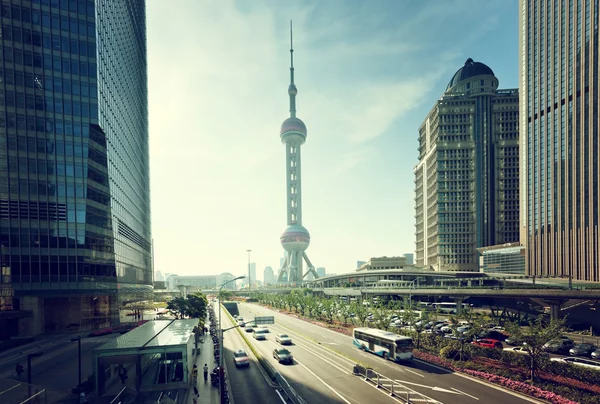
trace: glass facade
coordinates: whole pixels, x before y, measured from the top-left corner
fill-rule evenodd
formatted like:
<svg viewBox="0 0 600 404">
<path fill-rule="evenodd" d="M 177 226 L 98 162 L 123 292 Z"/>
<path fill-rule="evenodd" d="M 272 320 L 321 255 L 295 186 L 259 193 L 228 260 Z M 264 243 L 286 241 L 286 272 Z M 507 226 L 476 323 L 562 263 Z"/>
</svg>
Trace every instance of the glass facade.
<svg viewBox="0 0 600 404">
<path fill-rule="evenodd" d="M 498 81 L 489 67 L 469 59 L 464 66 L 455 74 L 442 98 L 435 105 L 419 129 L 419 162 L 415 168 L 416 240 L 416 264 L 430 266 L 437 270 L 452 271 L 479 271 L 479 256 L 477 248 L 517 241 L 519 237 L 519 196 L 518 89 L 498 90 Z"/>
<path fill-rule="evenodd" d="M 520 242 L 527 246 L 527 271 L 529 275 L 559 277 L 596 282 L 600 282 L 598 215 L 600 196 L 598 186 L 599 169 L 598 164 L 598 22 L 599 0 L 520 0 L 520 29 L 521 39 L 520 60 L 520 87 L 523 98 L 520 105 L 521 127 L 521 179 L 522 185 L 521 202 L 524 206 Z"/>
<path fill-rule="evenodd" d="M 145 12 L 143 0 L 2 0 L 0 12 L 1 25 L 0 84 L 0 225 L 1 265 L 8 270 L 14 294 L 13 308 L 33 312 L 19 327 L 24 334 L 60 330 L 75 326 L 86 329 L 118 321 L 118 306 L 124 302 L 149 299 L 152 291 L 152 260 L 149 182 Z"/>
</svg>

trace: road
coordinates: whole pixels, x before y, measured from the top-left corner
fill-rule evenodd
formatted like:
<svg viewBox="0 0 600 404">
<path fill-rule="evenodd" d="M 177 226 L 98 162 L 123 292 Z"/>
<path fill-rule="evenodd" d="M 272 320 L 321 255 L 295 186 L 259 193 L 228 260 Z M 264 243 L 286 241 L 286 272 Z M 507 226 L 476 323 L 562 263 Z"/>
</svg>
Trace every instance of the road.
<svg viewBox="0 0 600 404">
<path fill-rule="evenodd" d="M 226 370 L 229 377 L 230 391 L 236 404 L 252 403 L 255 402 L 269 404 L 281 404 L 283 403 L 275 388 L 269 385 L 268 379 L 257 360 L 252 353 L 239 333 L 236 329 L 230 329 L 224 333 L 223 356 Z M 240 349 L 244 350 L 248 355 L 251 360 L 250 366 L 246 368 L 236 368 L 234 364 L 233 353 Z M 225 313 L 225 309 L 223 309 L 222 316 L 223 329 L 231 328 L 234 325 Z M 218 306 L 215 304 L 215 312 L 217 313 Z"/>
<path fill-rule="evenodd" d="M 307 403 L 330 402 L 350 404 L 361 403 L 385 403 L 400 402 L 381 389 L 377 389 L 353 374 L 352 369 L 355 363 L 360 362 L 371 367 L 377 372 L 400 383 L 407 391 L 412 390 L 411 395 L 416 396 L 418 392 L 431 402 L 447 404 L 465 404 L 481 402 L 502 404 L 508 402 L 517 404 L 524 403 L 540 403 L 540 401 L 515 393 L 461 374 L 451 372 L 419 361 L 406 365 L 400 365 L 354 348 L 351 337 L 346 336 L 255 304 L 247 303 L 239 303 L 240 314 L 248 321 L 256 316 L 275 316 L 275 323 L 268 328 L 272 331 L 267 337 L 267 341 L 251 341 L 262 355 L 268 358 L 289 383 Z M 275 343 L 276 333 L 286 333 L 293 339 L 294 343 L 289 349 L 294 356 L 295 361 L 294 365 L 284 365 L 276 363 L 271 354 L 272 350 L 280 345 Z"/>
</svg>

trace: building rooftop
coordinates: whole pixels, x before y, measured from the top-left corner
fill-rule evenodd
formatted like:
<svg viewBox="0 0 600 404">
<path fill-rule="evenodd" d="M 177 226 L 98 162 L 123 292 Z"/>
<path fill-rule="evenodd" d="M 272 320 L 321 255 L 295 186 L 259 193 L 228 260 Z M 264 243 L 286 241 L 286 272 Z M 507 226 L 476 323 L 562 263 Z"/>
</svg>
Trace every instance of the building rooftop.
<svg viewBox="0 0 600 404">
<path fill-rule="evenodd" d="M 473 61 L 474 59 L 468 58 L 465 63 L 454 75 L 450 81 L 447 86 L 446 91 L 458 83 L 471 77 L 483 75 L 489 75 L 494 76 L 493 70 L 486 65 L 482 63 Z"/>
<path fill-rule="evenodd" d="M 116 339 L 108 342 L 96 349 L 98 350 L 127 349 L 141 349 L 147 347 L 166 346 L 185 345 L 193 333 L 193 329 L 198 323 L 197 319 L 192 319 L 188 320 L 161 320 L 149 321 L 142 325 L 120 336 Z"/>
</svg>

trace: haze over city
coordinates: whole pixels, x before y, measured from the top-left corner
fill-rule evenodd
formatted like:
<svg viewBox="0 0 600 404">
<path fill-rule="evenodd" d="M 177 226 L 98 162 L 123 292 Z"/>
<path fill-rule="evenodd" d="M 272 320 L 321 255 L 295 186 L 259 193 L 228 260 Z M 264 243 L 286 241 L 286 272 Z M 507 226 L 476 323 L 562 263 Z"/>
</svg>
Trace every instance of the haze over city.
<svg viewBox="0 0 600 404">
<path fill-rule="evenodd" d="M 147 2 L 151 185 L 155 270 L 183 275 L 213 274 L 226 271 L 236 274 L 246 271 L 249 248 L 260 280 L 266 264 L 277 270 L 283 252 L 278 238 L 286 225 L 285 196 L 285 150 L 279 138 L 280 123 L 289 116 L 287 89 L 289 82 L 289 19 L 293 19 L 298 116 L 307 124 L 308 136 L 302 148 L 303 223 L 311 235 L 311 244 L 307 251 L 314 265 L 326 267 L 329 274 L 351 271 L 359 260 L 414 252 L 414 167 L 417 161 L 417 129 L 456 71 L 470 57 L 491 67 L 503 88 L 518 87 L 518 5 L 516 0 L 420 2 L 405 1 L 353 2 L 203 1 L 152 1 Z"/>
</svg>

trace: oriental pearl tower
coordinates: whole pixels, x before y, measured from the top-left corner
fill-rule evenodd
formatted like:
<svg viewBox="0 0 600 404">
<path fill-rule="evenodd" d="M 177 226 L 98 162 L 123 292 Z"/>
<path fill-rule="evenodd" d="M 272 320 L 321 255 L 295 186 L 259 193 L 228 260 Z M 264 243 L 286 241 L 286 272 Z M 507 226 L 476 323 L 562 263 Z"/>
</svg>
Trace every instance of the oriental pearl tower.
<svg viewBox="0 0 600 404">
<path fill-rule="evenodd" d="M 294 82 L 293 51 L 292 26 L 290 21 L 290 41 L 291 45 L 290 52 L 291 61 L 290 74 L 290 84 L 288 89 L 290 108 L 290 117 L 285 120 L 281 126 L 280 135 L 281 141 L 286 147 L 286 191 L 287 213 L 287 227 L 280 237 L 281 244 L 285 251 L 285 259 L 281 269 L 278 281 L 294 284 L 299 283 L 310 272 L 318 278 L 313 266 L 305 252 L 310 243 L 310 235 L 307 229 L 302 226 L 301 170 L 301 146 L 306 140 L 307 130 L 303 121 L 296 117 L 296 109 L 295 98 L 298 92 Z M 306 262 L 309 270 L 303 275 L 303 258 Z"/>
</svg>

